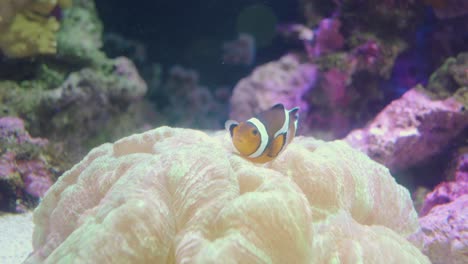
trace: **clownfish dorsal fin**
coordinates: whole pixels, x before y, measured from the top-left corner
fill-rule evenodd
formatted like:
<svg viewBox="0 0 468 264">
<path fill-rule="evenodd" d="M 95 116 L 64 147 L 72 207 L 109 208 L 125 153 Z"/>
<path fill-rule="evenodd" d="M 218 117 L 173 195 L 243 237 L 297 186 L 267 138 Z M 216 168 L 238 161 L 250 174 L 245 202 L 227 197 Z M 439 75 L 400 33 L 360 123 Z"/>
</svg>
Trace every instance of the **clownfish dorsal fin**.
<svg viewBox="0 0 468 264">
<path fill-rule="evenodd" d="M 233 120 L 227 120 L 225 123 L 225 129 L 230 132 L 231 137 L 233 136 L 233 132 L 234 128 L 238 126 L 240 124 L 237 121 Z"/>
<path fill-rule="evenodd" d="M 283 104 L 279 103 L 277 104 L 276 104 L 270 108 L 271 110 L 274 109 L 284 109 L 285 108 Z"/>
<path fill-rule="evenodd" d="M 273 138 L 280 134 L 284 132 L 285 124 L 287 121 L 287 111 L 283 104 L 277 104 L 266 110 L 258 114 L 257 116 L 260 121 L 264 124 L 267 131 L 269 137 Z"/>
<path fill-rule="evenodd" d="M 295 130 L 297 130 L 297 126 L 299 117 L 299 113 L 298 113 L 300 109 L 299 107 L 295 107 L 290 110 L 289 109 L 289 114 L 290 122 L 293 122 Z"/>
<path fill-rule="evenodd" d="M 291 117 L 291 115 L 297 119 L 298 119 L 298 112 L 300 109 L 299 107 L 295 107 L 289 110 L 290 115 Z"/>
</svg>

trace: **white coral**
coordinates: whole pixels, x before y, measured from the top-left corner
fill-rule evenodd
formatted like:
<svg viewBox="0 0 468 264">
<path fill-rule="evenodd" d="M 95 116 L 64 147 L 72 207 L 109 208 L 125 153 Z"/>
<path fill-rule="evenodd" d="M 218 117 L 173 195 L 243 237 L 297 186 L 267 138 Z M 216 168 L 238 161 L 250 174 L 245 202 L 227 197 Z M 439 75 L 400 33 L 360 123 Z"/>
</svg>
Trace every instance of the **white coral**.
<svg viewBox="0 0 468 264">
<path fill-rule="evenodd" d="M 114 144 L 105 144 L 93 150 L 81 162 L 65 173 L 51 189 L 35 212 L 34 252 L 25 263 L 360 263 L 429 263 L 429 259 L 404 238 L 418 229 L 418 222 L 408 191 L 394 181 L 387 169 L 342 142 L 323 143 L 310 138 L 296 138 L 277 159 L 264 165 L 253 164 L 234 154 L 228 135 L 224 132 L 210 136 L 200 131 L 162 127 L 154 130 L 124 138 Z"/>
</svg>

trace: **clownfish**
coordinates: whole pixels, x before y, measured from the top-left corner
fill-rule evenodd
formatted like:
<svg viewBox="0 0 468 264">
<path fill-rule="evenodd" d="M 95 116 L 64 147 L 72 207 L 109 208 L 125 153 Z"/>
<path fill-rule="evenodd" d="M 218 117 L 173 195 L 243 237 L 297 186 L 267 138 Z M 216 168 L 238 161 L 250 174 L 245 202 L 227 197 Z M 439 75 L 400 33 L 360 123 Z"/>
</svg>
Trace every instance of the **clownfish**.
<svg viewBox="0 0 468 264">
<path fill-rule="evenodd" d="M 297 128 L 299 107 L 288 110 L 281 104 L 276 104 L 268 110 L 260 113 L 256 116 L 251 118 L 244 122 L 239 122 L 232 120 L 226 121 L 225 126 L 226 130 L 230 133 L 233 144 L 241 156 L 253 162 L 260 163 L 264 163 L 272 160 L 291 142 L 295 135 Z"/>
</svg>

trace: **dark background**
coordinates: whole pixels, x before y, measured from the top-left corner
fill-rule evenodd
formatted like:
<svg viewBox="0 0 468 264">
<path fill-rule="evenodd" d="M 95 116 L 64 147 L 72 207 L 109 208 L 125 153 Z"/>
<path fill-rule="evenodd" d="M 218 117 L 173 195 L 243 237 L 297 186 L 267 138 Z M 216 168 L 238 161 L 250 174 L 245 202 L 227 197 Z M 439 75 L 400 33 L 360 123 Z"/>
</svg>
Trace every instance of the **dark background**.
<svg viewBox="0 0 468 264">
<path fill-rule="evenodd" d="M 165 73 L 173 65 L 178 64 L 184 67 L 196 69 L 200 74 L 201 83 L 214 86 L 229 84 L 248 74 L 254 66 L 280 57 L 287 49 L 281 39 L 277 35 L 272 36 L 278 23 L 293 22 L 303 22 L 297 1 L 286 1 L 282 0 L 268 1 L 240 0 L 197 0 L 145 1 L 101 0 L 96 2 L 99 15 L 104 24 L 104 29 L 106 33 L 110 32 L 119 34 L 128 39 L 137 40 L 146 46 L 147 60 L 161 64 Z M 256 58 L 254 64 L 249 66 L 224 64 L 222 60 L 222 46 L 225 41 L 236 39 L 239 32 L 245 32 L 253 34 L 256 38 L 257 43 Z"/>
</svg>

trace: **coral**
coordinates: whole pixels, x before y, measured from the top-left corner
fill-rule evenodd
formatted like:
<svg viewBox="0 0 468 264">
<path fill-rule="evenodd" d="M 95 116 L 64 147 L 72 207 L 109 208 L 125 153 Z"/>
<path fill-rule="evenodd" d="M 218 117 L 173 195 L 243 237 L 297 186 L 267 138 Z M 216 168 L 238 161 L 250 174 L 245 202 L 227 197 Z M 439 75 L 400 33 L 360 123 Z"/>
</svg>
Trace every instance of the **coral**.
<svg viewBox="0 0 468 264">
<path fill-rule="evenodd" d="M 372 122 L 363 129 L 352 131 L 345 139 L 348 143 L 364 152 L 373 159 L 392 169 L 401 169 L 410 167 L 436 154 L 453 139 L 461 133 L 468 125 L 468 111 L 464 111 L 464 106 L 452 97 L 442 100 L 432 100 L 422 87 L 416 87 L 405 93 L 401 98 L 394 101 L 378 114 Z"/>
<path fill-rule="evenodd" d="M 240 33 L 237 40 L 230 41 L 223 44 L 223 63 L 234 64 L 239 64 L 250 65 L 254 62 L 255 58 L 255 40 L 253 36 L 247 33 Z"/>
<path fill-rule="evenodd" d="M 132 62 L 123 57 L 112 60 L 108 60 L 107 65 L 98 71 L 91 68 L 85 68 L 77 72 L 71 73 L 59 87 L 42 92 L 39 103 L 38 109 L 40 117 L 39 126 L 51 138 L 66 142 L 69 148 L 80 150 L 80 155 L 87 151 L 88 146 L 83 143 L 95 136 L 108 125 L 108 121 L 113 117 L 125 112 L 128 106 L 142 98 L 146 91 L 146 84 L 141 78 Z M 83 105 L 88 106 L 83 109 Z"/>
<path fill-rule="evenodd" d="M 468 109 L 468 53 L 460 53 L 457 57 L 453 58 L 448 58 L 440 68 L 432 74 L 427 85 L 426 89 L 432 93 L 435 98 L 446 98 L 455 94 L 458 100 L 462 102 L 466 106 L 464 107 Z"/>
<path fill-rule="evenodd" d="M 62 8 L 70 5 L 70 1 L 44 0 L 46 1 L 32 0 L 29 1 L 25 0 L 20 1 L 6 0 L 0 3 L 0 39 L 0 50 L 9 57 L 19 58 L 20 57 L 27 57 L 36 55 L 55 54 L 57 50 L 56 34 L 60 26 L 59 21 L 54 17 L 50 15 L 55 8 Z"/>
<path fill-rule="evenodd" d="M 409 238 L 413 241 L 423 241 L 423 246 L 422 251 L 429 257 L 432 263 L 437 264 L 460 264 L 468 262 L 468 195 L 464 195 L 449 203 L 435 207 L 425 216 L 419 219 L 421 227 L 419 231 Z"/>
<path fill-rule="evenodd" d="M 99 50 L 102 46 L 102 38 L 103 26 L 97 15 L 94 1 L 75 1 L 72 7 L 65 10 L 63 14 L 63 18 L 61 22 L 61 27 L 57 35 L 58 49 L 57 53 L 62 59 L 66 59 L 75 63 L 84 63 L 86 64 L 95 63 L 99 64 L 103 60 L 105 60 L 105 55 Z"/>
<path fill-rule="evenodd" d="M 308 42 L 306 42 L 306 49 L 310 57 L 319 57 L 328 53 L 341 49 L 344 43 L 344 38 L 339 31 L 341 26 L 341 22 L 335 18 L 322 19 L 319 25 L 315 32 L 313 43 L 308 45 L 307 46 Z"/>
<path fill-rule="evenodd" d="M 256 68 L 251 75 L 239 81 L 235 87 L 230 101 L 231 109 L 230 118 L 238 120 L 245 120 L 257 113 L 267 109 L 277 103 L 283 103 L 287 109 L 299 106 L 302 112 L 306 112 L 308 108 L 308 103 L 301 97 L 315 84 L 316 80 L 317 68 L 314 64 L 301 62 L 297 55 L 287 54 L 277 61 L 271 62 Z"/>
<path fill-rule="evenodd" d="M 63 170 L 57 168 L 51 165 L 48 161 L 45 147 L 48 143 L 47 140 L 39 138 L 32 138 L 25 129 L 23 120 L 12 117 L 2 117 L 0 120 L 0 204 L 0 211 L 21 212 L 34 205 L 34 201 L 28 201 L 42 197 L 55 180 L 56 174 Z"/>
<path fill-rule="evenodd" d="M 50 78 L 39 77 L 35 80 L 21 82 L 22 87 L 13 82 L 0 82 L 0 104 L 4 105 L 9 113 L 23 117 L 28 123 L 29 132 L 46 137 L 55 143 L 63 142 L 71 159 L 80 158 L 89 150 L 87 143 L 108 126 L 110 120 L 126 111 L 128 106 L 141 99 L 146 91 L 146 84 L 140 77 L 133 63 L 124 57 L 111 60 L 107 59 L 101 61 L 101 65 L 83 68 L 67 75 L 65 80 Z M 59 86 L 51 86 L 57 82 Z M 103 140 L 108 141 L 109 137 Z"/>
<path fill-rule="evenodd" d="M 24 263 L 78 263 L 83 261 L 99 263 L 105 262 L 120 263 L 204 263 L 225 262 L 248 263 L 355 263 L 359 261 L 373 263 L 429 263 L 428 259 L 412 244 L 404 238 L 419 229 L 416 215 L 408 191 L 394 181 L 387 169 L 340 141 L 327 143 L 304 137 L 296 138 L 278 158 L 264 165 L 256 165 L 235 154 L 228 134 L 224 131 L 209 135 L 197 130 L 164 127 L 123 138 L 113 144 L 108 143 L 96 148 L 55 183 L 34 213 L 35 228 L 33 242 L 34 251 Z"/>
<path fill-rule="evenodd" d="M 382 109 L 389 100 L 385 96 L 380 84 L 390 78 L 397 57 L 406 47 L 406 43 L 397 38 L 388 38 L 383 40 L 371 33 L 352 32 L 346 40 L 340 32 L 341 23 L 338 17 L 335 15 L 330 18 L 321 19 L 318 28 L 314 31 L 303 25 L 294 24 L 279 26 L 278 31 L 287 38 L 295 37 L 304 44 L 307 56 L 296 55 L 301 65 L 308 65 L 315 68 L 315 72 L 305 73 L 309 79 L 313 80 L 308 88 L 289 94 L 276 94 L 276 100 L 295 101 L 299 98 L 302 104 L 301 110 L 303 125 L 302 133 L 309 133 L 313 135 L 325 134 L 327 138 L 340 138 L 346 135 L 353 128 L 360 127 L 373 118 L 376 112 Z M 249 106 L 231 104 L 232 110 L 257 108 L 257 103 L 250 99 Z M 233 97 L 240 95 L 236 92 L 242 81 L 235 87 Z M 241 103 L 239 98 L 231 103 Z M 268 83 L 268 79 L 258 81 Z"/>
<path fill-rule="evenodd" d="M 47 138 L 54 144 L 68 151 L 63 151 L 64 156 L 76 162 L 96 144 L 115 139 L 112 129 L 122 131 L 130 127 L 138 130 L 143 123 L 132 122 L 141 118 L 121 118 L 132 104 L 141 100 L 146 92 L 146 84 L 141 78 L 132 62 L 125 58 L 108 59 L 100 49 L 102 42 L 101 37 L 102 27 L 92 0 L 75 0 L 72 7 L 62 10 L 54 10 L 51 15 L 60 16 L 61 26 L 57 34 L 57 55 L 40 58 L 41 60 L 13 63 L 9 66 L 8 62 L 0 64 L 0 72 L 5 81 L 0 80 L 0 94 L 1 116 L 9 115 L 18 116 L 25 120 L 30 133 Z M 116 120 L 125 121 L 125 124 L 119 124 Z M 139 114 L 133 110 L 134 115 Z"/>
</svg>

